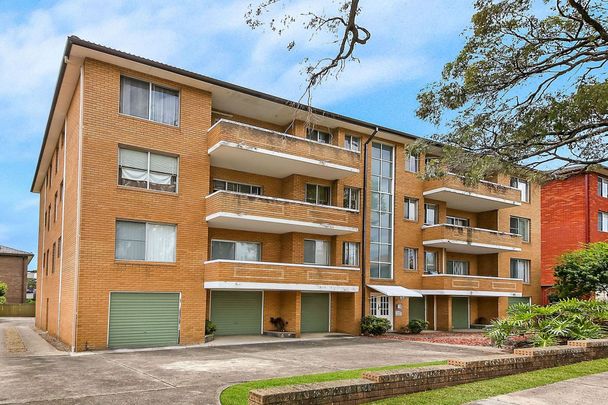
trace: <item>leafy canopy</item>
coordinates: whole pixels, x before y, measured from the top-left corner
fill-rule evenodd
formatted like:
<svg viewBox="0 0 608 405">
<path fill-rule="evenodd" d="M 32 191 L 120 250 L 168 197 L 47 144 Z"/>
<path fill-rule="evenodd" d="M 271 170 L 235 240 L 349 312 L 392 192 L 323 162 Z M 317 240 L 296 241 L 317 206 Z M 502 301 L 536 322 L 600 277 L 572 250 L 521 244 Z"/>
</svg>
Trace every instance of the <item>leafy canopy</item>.
<svg viewBox="0 0 608 405">
<path fill-rule="evenodd" d="M 585 248 L 569 252 L 561 256 L 559 263 L 554 269 L 554 273 L 557 280 L 554 289 L 558 298 L 580 298 L 596 292 L 608 292 L 608 242 L 598 242 L 587 245 Z"/>
</svg>

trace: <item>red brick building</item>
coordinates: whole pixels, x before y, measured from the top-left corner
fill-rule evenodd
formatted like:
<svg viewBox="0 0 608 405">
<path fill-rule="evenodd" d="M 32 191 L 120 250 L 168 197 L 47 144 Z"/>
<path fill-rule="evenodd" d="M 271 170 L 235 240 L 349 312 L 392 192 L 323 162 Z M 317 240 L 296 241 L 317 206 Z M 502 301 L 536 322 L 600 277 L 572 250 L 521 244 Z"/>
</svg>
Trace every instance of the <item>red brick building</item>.
<svg viewBox="0 0 608 405">
<path fill-rule="evenodd" d="M 604 167 L 596 170 L 587 171 L 573 170 L 564 178 L 554 180 L 543 185 L 541 196 L 542 216 L 541 225 L 541 266 L 542 270 L 541 281 L 543 293 L 543 302 L 547 304 L 549 291 L 554 284 L 554 278 L 553 269 L 560 255 L 568 251 L 578 249 L 584 244 L 608 240 L 608 168 Z"/>
</svg>

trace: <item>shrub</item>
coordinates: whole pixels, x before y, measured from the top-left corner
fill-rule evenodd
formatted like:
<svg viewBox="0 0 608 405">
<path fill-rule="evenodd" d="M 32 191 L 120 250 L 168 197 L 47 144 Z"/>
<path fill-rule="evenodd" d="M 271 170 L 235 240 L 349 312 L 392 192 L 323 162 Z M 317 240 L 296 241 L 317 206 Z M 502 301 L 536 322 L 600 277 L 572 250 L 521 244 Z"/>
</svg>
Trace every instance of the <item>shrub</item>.
<svg viewBox="0 0 608 405">
<path fill-rule="evenodd" d="M 271 316 L 270 320 L 271 324 L 275 327 L 276 331 L 282 332 L 286 332 L 286 327 L 288 323 L 287 321 L 280 317 L 275 318 Z"/>
<path fill-rule="evenodd" d="M 8 287 L 6 283 L 0 281 L 0 305 L 5 304 L 6 302 L 6 296 L 5 296 L 8 290 Z"/>
<path fill-rule="evenodd" d="M 408 322 L 407 328 L 410 334 L 420 334 L 423 330 L 427 328 L 429 324 L 428 322 L 423 320 L 413 319 Z"/>
<path fill-rule="evenodd" d="M 215 333 L 216 329 L 216 325 L 212 322 L 208 320 L 206 320 L 205 325 L 205 335 L 211 335 Z"/>
<path fill-rule="evenodd" d="M 361 333 L 365 335 L 373 335 L 371 336 L 381 335 L 385 334 L 391 327 L 390 321 L 384 318 L 373 316 L 364 316 L 361 321 Z"/>
<path fill-rule="evenodd" d="M 589 301 L 574 299 L 568 299 L 544 307 L 520 303 L 509 307 L 506 318 L 493 321 L 486 333 L 494 345 L 499 347 L 508 346 L 515 347 L 530 346 L 543 347 L 561 344 L 565 344 L 568 340 L 576 340 L 600 338 L 608 335 L 608 302 L 600 301 Z"/>
</svg>

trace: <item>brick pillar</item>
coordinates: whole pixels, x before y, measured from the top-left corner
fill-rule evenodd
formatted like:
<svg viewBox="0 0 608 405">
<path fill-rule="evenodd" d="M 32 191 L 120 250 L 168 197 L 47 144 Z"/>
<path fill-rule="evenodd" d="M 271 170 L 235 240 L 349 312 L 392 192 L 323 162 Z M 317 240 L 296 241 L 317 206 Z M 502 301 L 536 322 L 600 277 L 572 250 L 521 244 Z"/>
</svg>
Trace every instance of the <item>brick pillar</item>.
<svg viewBox="0 0 608 405">
<path fill-rule="evenodd" d="M 508 297 L 499 297 L 498 300 L 498 317 L 501 318 L 505 317 L 507 313 L 508 303 Z"/>
<path fill-rule="evenodd" d="M 296 334 L 297 338 L 301 336 L 301 301 L 302 293 L 299 291 L 297 291 L 295 297 L 295 321 L 294 330 Z"/>
<path fill-rule="evenodd" d="M 436 329 L 444 331 L 452 331 L 452 296 L 437 296 L 436 302 L 437 306 L 437 322 Z"/>
</svg>

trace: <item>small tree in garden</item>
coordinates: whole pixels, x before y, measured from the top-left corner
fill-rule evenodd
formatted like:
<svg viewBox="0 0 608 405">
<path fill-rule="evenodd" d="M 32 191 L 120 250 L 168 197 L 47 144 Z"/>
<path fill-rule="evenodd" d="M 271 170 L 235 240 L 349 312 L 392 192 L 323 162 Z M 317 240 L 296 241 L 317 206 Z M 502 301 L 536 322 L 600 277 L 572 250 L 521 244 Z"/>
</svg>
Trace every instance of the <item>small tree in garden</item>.
<svg viewBox="0 0 608 405">
<path fill-rule="evenodd" d="M 6 302 L 6 294 L 8 290 L 8 288 L 7 284 L 1 281 L 0 282 L 0 305 L 5 304 Z"/>
<path fill-rule="evenodd" d="M 582 298 L 598 292 L 608 292 L 608 242 L 598 242 L 589 244 L 582 249 L 569 252 L 561 256 L 559 263 L 554 270 L 556 281 L 554 288 L 555 294 L 558 299 L 569 298 Z"/>
</svg>

